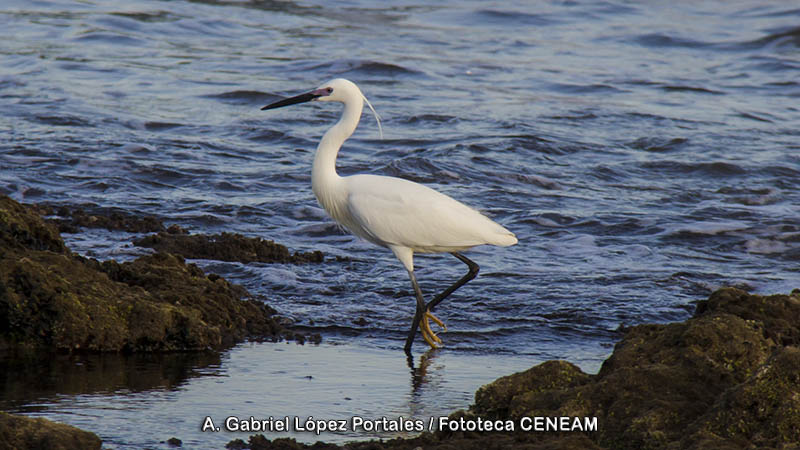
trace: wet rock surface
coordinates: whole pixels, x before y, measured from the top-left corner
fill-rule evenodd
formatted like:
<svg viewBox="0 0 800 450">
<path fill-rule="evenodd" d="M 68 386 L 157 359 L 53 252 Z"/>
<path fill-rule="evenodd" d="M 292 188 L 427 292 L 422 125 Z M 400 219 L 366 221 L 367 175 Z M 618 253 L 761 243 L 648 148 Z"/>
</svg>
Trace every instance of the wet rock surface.
<svg viewBox="0 0 800 450">
<path fill-rule="evenodd" d="M 30 206 L 32 209 L 40 215 L 47 217 L 47 221 L 55 225 L 60 233 L 77 233 L 82 228 L 102 228 L 112 231 L 125 231 L 139 233 L 164 231 L 165 227 L 159 218 L 147 215 L 135 215 L 128 212 L 112 208 L 104 208 L 90 204 L 80 206 L 56 205 L 43 203 Z"/>
<path fill-rule="evenodd" d="M 8 414 L 0 411 L 0 450 L 36 449 L 65 450 L 79 449 L 92 450 L 101 448 L 101 440 L 97 435 L 71 426 L 54 422 L 41 418 L 31 418 Z"/>
<path fill-rule="evenodd" d="M 197 265 L 186 263 L 181 257 L 166 253 L 158 253 L 124 263 L 112 261 L 100 262 L 73 254 L 64 245 L 54 224 L 45 222 L 34 210 L 3 196 L 0 200 L 0 340 L 0 351 L 27 348 L 126 352 L 219 349 L 247 339 L 269 339 L 294 338 L 296 334 L 280 326 L 274 311 L 262 302 L 251 298 L 245 289 L 213 274 L 206 275 Z"/>
<path fill-rule="evenodd" d="M 253 262 L 276 263 L 321 263 L 324 258 L 321 251 L 291 253 L 286 247 L 273 241 L 254 237 L 246 237 L 239 234 L 229 233 L 224 233 L 212 235 L 194 235 L 170 228 L 169 230 L 135 240 L 134 245 L 151 248 L 161 252 L 166 252 L 178 255 L 191 259 L 208 259 L 224 261 L 248 263 Z"/>
<path fill-rule="evenodd" d="M 54 253 L 66 253 L 66 248 L 60 236 L 56 226 L 44 223 L 39 215 L 32 213 L 29 208 L 4 196 L 0 196 L 0 255 L 4 255 L 9 252 L 23 252 L 27 250 L 40 251 L 50 251 Z"/>
<path fill-rule="evenodd" d="M 42 203 L 27 206 L 28 209 L 45 218 L 45 222 L 52 224 L 59 233 L 78 233 L 83 228 L 100 228 L 112 231 L 125 231 L 133 233 L 156 233 L 134 240 L 134 245 L 180 256 L 190 259 L 206 259 L 233 262 L 298 263 L 318 263 L 323 261 L 324 257 L 321 251 L 305 252 L 291 252 L 282 244 L 256 237 L 248 237 L 235 233 L 223 233 L 212 235 L 192 234 L 178 225 L 165 226 L 160 218 L 147 215 L 138 215 L 113 208 L 105 208 L 91 204 L 76 206 Z"/>
<path fill-rule="evenodd" d="M 800 449 L 800 290 L 788 295 L 759 296 L 733 288 L 724 288 L 713 293 L 708 300 L 699 303 L 694 317 L 682 323 L 638 325 L 630 328 L 597 375 L 584 374 L 577 366 L 564 361 L 548 361 L 525 371 L 501 378 L 479 389 L 469 410 L 452 413 L 451 419 L 511 421 L 518 425 L 524 417 L 597 417 L 597 431 L 531 431 L 497 432 L 442 431 L 423 434 L 415 438 L 350 443 L 345 446 L 320 443 L 308 446 L 289 439 L 269 440 L 260 435 L 251 436 L 249 442 L 232 441 L 228 448 L 273 449 L 408 449 L 418 447 L 426 449 L 657 449 L 762 448 Z"/>
</svg>

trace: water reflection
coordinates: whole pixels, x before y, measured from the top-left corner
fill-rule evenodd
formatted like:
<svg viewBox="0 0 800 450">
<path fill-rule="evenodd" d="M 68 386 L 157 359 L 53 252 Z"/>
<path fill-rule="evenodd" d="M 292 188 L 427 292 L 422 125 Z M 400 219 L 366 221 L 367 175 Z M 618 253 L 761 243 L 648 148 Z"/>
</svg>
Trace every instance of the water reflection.
<svg viewBox="0 0 800 450">
<path fill-rule="evenodd" d="M 426 420 L 468 407 L 477 388 L 503 375 L 528 368 L 539 361 L 508 355 L 477 355 L 445 349 L 430 350 L 406 361 L 401 349 L 336 344 L 330 342 L 322 345 L 299 345 L 292 343 L 245 343 L 223 353 L 178 353 L 159 355 L 62 355 L 52 354 L 4 357 L 0 361 L 0 379 L 3 389 L 0 399 L 0 410 L 42 417 L 76 426 L 97 433 L 104 441 L 103 448 L 165 448 L 162 443 L 173 436 L 181 439 L 187 448 L 205 449 L 220 448 L 233 439 L 247 439 L 251 432 L 202 433 L 201 426 L 206 415 L 221 426 L 227 417 L 265 419 L 269 417 L 305 420 L 311 416 L 317 419 L 349 419 L 356 416 L 369 420 L 400 417 Z M 293 431 L 265 433 L 268 438 L 292 437 L 304 442 L 317 441 L 344 442 L 355 439 L 386 438 L 403 435 L 367 430 L 317 434 Z"/>
<path fill-rule="evenodd" d="M 428 382 L 428 369 L 435 360 L 440 349 L 430 349 L 420 356 L 419 366 L 415 366 L 414 361 L 413 354 L 407 354 L 407 363 L 410 370 L 412 391 L 412 397 L 422 388 L 424 384 Z"/>
<path fill-rule="evenodd" d="M 123 355 L 119 354 L 96 354 L 82 355 L 48 354 L 4 355 L 0 359 L 0 384 L 2 391 L 0 398 L 0 409 L 7 411 L 24 412 L 38 412 L 48 408 L 42 404 L 57 402 L 60 398 L 89 394 L 103 394 L 134 393 L 158 390 L 176 390 L 192 378 L 218 375 L 220 370 L 220 353 L 216 352 L 148 354 Z"/>
</svg>

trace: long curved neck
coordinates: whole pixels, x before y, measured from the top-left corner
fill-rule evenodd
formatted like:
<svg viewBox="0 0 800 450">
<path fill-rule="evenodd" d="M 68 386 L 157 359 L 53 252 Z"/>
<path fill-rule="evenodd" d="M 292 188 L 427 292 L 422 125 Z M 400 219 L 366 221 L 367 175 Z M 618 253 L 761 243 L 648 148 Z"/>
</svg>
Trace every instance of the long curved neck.
<svg viewBox="0 0 800 450">
<path fill-rule="evenodd" d="M 331 185 L 337 183 L 340 178 L 336 171 L 336 158 L 342 145 L 353 133 L 359 122 L 363 107 L 363 100 L 359 99 L 346 102 L 340 120 L 324 134 L 317 148 L 312 168 L 312 190 L 322 206 L 330 212 L 333 190 Z"/>
</svg>

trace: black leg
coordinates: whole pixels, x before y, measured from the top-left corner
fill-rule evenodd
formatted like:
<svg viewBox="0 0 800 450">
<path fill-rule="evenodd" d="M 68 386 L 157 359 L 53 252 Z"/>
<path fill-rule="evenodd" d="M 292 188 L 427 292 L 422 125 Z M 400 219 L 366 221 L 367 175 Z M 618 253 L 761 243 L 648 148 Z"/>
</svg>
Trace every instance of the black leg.
<svg viewBox="0 0 800 450">
<path fill-rule="evenodd" d="M 460 287 L 476 277 L 479 271 L 479 266 L 474 262 L 468 258 L 457 252 L 452 252 L 451 254 L 467 265 L 469 269 L 468 273 L 430 301 L 427 305 L 427 310 L 432 312 L 437 305 L 456 290 Z"/>
<path fill-rule="evenodd" d="M 410 331 L 405 344 L 404 350 L 407 355 L 411 355 L 411 349 L 420 322 L 425 311 L 425 303 L 420 289 L 415 276 L 413 272 L 409 272 L 409 274 L 416 297 L 417 305 L 415 314 Z"/>
</svg>

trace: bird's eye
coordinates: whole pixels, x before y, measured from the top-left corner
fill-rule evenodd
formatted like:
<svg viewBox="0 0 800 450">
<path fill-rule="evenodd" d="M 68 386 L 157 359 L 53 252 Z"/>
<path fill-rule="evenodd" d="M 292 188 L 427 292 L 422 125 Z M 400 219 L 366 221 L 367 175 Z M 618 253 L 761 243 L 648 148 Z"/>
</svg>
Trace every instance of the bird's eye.
<svg viewBox="0 0 800 450">
<path fill-rule="evenodd" d="M 333 92 L 333 88 L 331 87 L 327 87 L 326 90 L 327 93 L 330 94 Z"/>
</svg>

